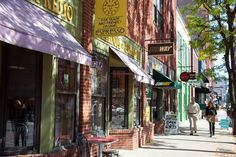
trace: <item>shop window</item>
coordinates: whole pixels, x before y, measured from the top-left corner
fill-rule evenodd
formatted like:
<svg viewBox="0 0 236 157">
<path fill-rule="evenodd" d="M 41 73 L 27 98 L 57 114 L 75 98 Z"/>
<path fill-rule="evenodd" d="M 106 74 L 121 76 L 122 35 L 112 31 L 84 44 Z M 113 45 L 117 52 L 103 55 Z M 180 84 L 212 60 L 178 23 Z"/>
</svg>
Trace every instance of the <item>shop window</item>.
<svg viewBox="0 0 236 157">
<path fill-rule="evenodd" d="M 152 103 L 151 105 L 152 100 L 151 102 L 152 98 L 152 85 L 148 84 L 147 86 L 146 84 L 146 120 L 149 121 L 153 122 L 153 118 L 152 120 L 153 116 L 152 109 Z"/>
<path fill-rule="evenodd" d="M 178 31 L 177 38 L 177 44 L 178 50 L 177 48 L 178 54 L 178 64 L 180 65 L 181 69 L 182 69 L 181 65 L 182 67 L 182 61 L 183 55 L 182 57 L 183 52 L 183 48 L 182 41 L 183 43 L 182 37 Z"/>
<path fill-rule="evenodd" d="M 2 64 L 2 79 L 0 83 L 2 93 L 0 96 L 2 103 L 0 103 L 0 124 L 1 128 L 0 131 L 0 135 L 3 135 L 2 139 L 4 139 L 0 141 L 0 154 L 4 156 L 5 152 L 7 155 L 16 154 L 21 154 L 22 152 L 26 153 L 34 151 L 38 147 L 37 136 L 39 126 L 37 122 L 38 118 L 40 117 L 38 112 L 40 107 L 39 101 L 41 86 L 39 79 L 41 76 L 41 54 L 34 51 L 3 43 Z"/>
<path fill-rule="evenodd" d="M 127 88 L 128 76 L 126 75 L 127 71 L 126 69 L 112 69 L 111 72 L 111 107 L 110 105 L 111 113 L 110 111 L 111 117 L 111 128 L 127 128 L 127 112 L 126 114 L 127 108 L 127 100 L 128 90 Z"/>
<path fill-rule="evenodd" d="M 134 96 L 134 115 L 133 113 L 134 126 L 136 127 L 140 126 L 141 122 L 141 87 L 140 82 L 135 81 Z"/>
<path fill-rule="evenodd" d="M 153 122 L 162 120 L 163 119 L 165 115 L 165 111 L 167 111 L 167 98 L 164 91 L 160 89 L 156 89 L 154 90 L 153 91 L 152 109 L 153 117 Z"/>
<path fill-rule="evenodd" d="M 97 63 L 95 68 L 92 68 L 92 126 L 93 134 L 102 133 L 100 132 L 104 133 L 105 129 L 105 109 L 107 98 L 107 77 L 108 65 L 108 61 L 107 57 L 104 56 L 97 53 L 94 53 L 96 60 L 93 61 Z"/>
<path fill-rule="evenodd" d="M 152 99 L 153 97 L 152 102 L 152 118 L 153 122 L 157 121 L 157 91 L 155 90 L 153 90 L 152 95 Z"/>
<path fill-rule="evenodd" d="M 57 91 L 56 98 L 55 120 L 55 139 L 56 144 L 67 144 L 74 140 L 74 136 L 73 138 L 75 127 L 75 113 L 76 95 L 77 65 L 77 64 L 72 62 L 60 59 L 58 59 L 58 70 L 56 86 Z"/>
<path fill-rule="evenodd" d="M 163 24 L 163 4 L 162 0 L 153 0 L 153 6 L 154 10 L 153 8 L 154 14 L 154 22 L 158 27 L 159 28 L 162 30 Z"/>
</svg>

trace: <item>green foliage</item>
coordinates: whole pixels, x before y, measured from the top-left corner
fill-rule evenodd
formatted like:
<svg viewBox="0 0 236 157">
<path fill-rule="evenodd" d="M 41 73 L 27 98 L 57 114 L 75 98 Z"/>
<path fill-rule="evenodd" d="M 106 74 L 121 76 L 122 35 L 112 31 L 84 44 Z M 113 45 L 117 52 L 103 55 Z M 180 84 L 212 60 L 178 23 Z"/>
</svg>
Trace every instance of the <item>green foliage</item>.
<svg viewBox="0 0 236 157">
<path fill-rule="evenodd" d="M 222 76 L 219 72 L 219 69 L 221 69 L 223 65 L 219 65 L 221 66 L 217 66 L 210 68 L 212 69 L 205 69 L 202 73 L 198 74 L 197 79 L 198 80 L 203 80 L 204 76 L 206 77 L 210 77 L 214 79 L 214 81 L 218 82 L 222 81 L 226 81 L 229 79 L 223 75 Z"/>
<path fill-rule="evenodd" d="M 191 42 L 192 47 L 199 51 L 200 59 L 201 60 L 209 59 L 220 53 L 224 53 L 227 45 L 225 44 L 228 39 L 236 34 L 236 29 L 232 30 L 229 30 L 229 25 L 228 21 L 229 17 L 228 15 L 229 11 L 233 12 L 234 7 L 235 9 L 236 1 L 234 0 L 193 0 L 193 3 L 190 3 L 184 7 L 180 9 L 183 15 L 187 15 L 187 27 L 193 39 Z M 236 22 L 235 18 L 233 22 Z"/>
</svg>

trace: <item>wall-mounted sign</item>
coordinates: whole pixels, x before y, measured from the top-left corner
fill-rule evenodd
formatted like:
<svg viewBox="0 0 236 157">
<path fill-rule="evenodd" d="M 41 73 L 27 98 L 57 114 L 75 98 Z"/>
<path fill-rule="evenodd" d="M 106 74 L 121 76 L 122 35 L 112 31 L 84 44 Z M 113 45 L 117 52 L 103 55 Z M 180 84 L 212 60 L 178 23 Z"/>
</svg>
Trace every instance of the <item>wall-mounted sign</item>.
<svg viewBox="0 0 236 157">
<path fill-rule="evenodd" d="M 76 25 L 76 21 L 77 11 L 76 7 L 78 7 L 74 4 L 76 4 L 75 0 L 71 1 L 65 0 L 57 0 L 59 1 L 53 0 L 27 0 L 29 1 L 52 13 L 58 17 L 59 18 L 66 22 L 71 24 Z"/>
<path fill-rule="evenodd" d="M 174 45 L 174 43 L 172 42 L 168 43 L 162 43 L 148 44 L 148 55 L 173 55 Z"/>
<path fill-rule="evenodd" d="M 126 20 L 127 4 L 127 0 L 96 0 L 95 7 L 95 19 L 94 36 L 97 37 L 116 36 L 122 36 L 126 34 Z"/>
<path fill-rule="evenodd" d="M 124 36 L 116 36 L 112 37 L 105 37 L 99 38 L 109 43 L 110 44 L 114 47 L 115 47 L 126 54 L 127 54 L 137 61 L 138 62 L 140 63 L 141 59 L 142 47 L 136 43 L 132 40 Z"/>
</svg>

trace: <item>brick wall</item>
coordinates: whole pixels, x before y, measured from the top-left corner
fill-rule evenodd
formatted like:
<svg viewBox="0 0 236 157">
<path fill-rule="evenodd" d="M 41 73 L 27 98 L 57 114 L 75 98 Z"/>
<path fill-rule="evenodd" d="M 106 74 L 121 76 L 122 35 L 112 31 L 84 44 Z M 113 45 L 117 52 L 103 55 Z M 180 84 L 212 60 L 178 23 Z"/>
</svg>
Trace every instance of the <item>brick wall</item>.
<svg viewBox="0 0 236 157">
<path fill-rule="evenodd" d="M 141 136 L 142 136 L 140 140 L 141 140 L 140 143 L 140 147 L 141 147 L 147 143 L 153 142 L 152 141 L 154 137 L 154 126 L 156 126 L 152 123 L 148 123 L 145 127 L 144 126 L 141 132 Z"/>
<path fill-rule="evenodd" d="M 118 138 L 119 140 L 119 141 L 112 144 L 111 147 L 112 148 L 117 149 L 121 149 L 132 150 L 136 149 L 145 144 L 151 142 L 154 136 L 154 124 L 152 123 L 150 123 L 144 127 L 139 128 L 127 129 L 111 129 L 109 133 L 110 135 Z"/>
<path fill-rule="evenodd" d="M 79 102 L 80 106 L 79 111 L 79 126 L 78 131 L 83 133 L 86 134 L 90 134 L 91 132 L 91 70 L 89 66 L 81 65 L 80 66 L 80 93 Z M 82 45 L 87 51 L 91 53 L 92 49 L 92 12 L 94 5 L 94 1 L 92 0 L 88 0 L 90 1 L 82 1 L 83 12 L 82 13 Z"/>
<path fill-rule="evenodd" d="M 76 147 L 73 148 L 65 150 L 59 150 L 52 153 L 44 154 L 33 154 L 25 155 L 21 155 L 9 156 L 12 157 L 78 157 L 80 156 Z"/>
<path fill-rule="evenodd" d="M 138 135 L 139 130 L 138 128 L 134 128 L 132 129 L 111 129 L 109 132 L 110 135 L 118 138 L 119 140 L 119 141 L 112 144 L 111 147 L 111 148 L 120 149 L 133 150 L 137 148 L 138 148 L 138 142 L 139 144 L 138 138 L 139 140 Z"/>
<path fill-rule="evenodd" d="M 80 105 L 79 112 L 79 126 L 78 131 L 84 133 L 88 137 L 91 133 L 92 128 L 91 127 L 91 95 L 92 97 L 91 88 L 91 71 L 90 67 L 82 65 L 80 67 L 80 96 L 79 100 Z M 94 7 L 94 0 L 91 0 L 87 1 L 82 1 L 82 6 L 83 10 L 82 15 L 82 45 L 87 51 L 91 53 L 92 51 L 92 19 Z M 98 148 L 94 145 L 91 148 L 91 157 L 96 156 Z"/>
<path fill-rule="evenodd" d="M 164 121 L 157 121 L 155 122 L 154 133 L 157 134 L 164 134 L 164 129 L 165 125 Z"/>
</svg>

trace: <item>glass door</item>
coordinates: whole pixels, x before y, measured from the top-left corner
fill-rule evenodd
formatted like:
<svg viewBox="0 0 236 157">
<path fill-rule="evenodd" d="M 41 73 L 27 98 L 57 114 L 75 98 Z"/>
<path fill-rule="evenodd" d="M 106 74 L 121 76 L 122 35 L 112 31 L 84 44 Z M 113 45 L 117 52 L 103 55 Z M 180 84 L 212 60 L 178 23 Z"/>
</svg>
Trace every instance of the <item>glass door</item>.
<svg viewBox="0 0 236 157">
<path fill-rule="evenodd" d="M 1 104 L 0 104 L 2 119 L 0 119 L 3 125 L 3 129 L 1 129 L 2 142 L 1 143 L 1 154 L 19 154 L 23 152 L 31 151 L 36 149 L 36 141 L 35 141 L 37 133 L 36 130 L 36 123 L 37 119 L 36 109 L 38 97 L 37 98 L 39 82 L 38 78 L 39 70 L 38 64 L 39 65 L 38 57 L 37 56 L 41 53 L 36 53 L 30 50 L 4 44 L 2 56 L 2 67 L 1 92 L 3 93 L 1 96 Z"/>
<path fill-rule="evenodd" d="M 111 68 L 111 83 L 110 87 L 111 95 L 110 101 L 111 101 L 110 107 L 111 113 L 110 111 L 111 117 L 111 128 L 121 129 L 123 128 L 127 128 L 128 126 L 128 118 L 127 113 L 128 105 L 128 97 L 127 99 L 128 93 L 128 77 L 126 74 L 128 73 L 128 69 L 126 68 Z"/>
</svg>

